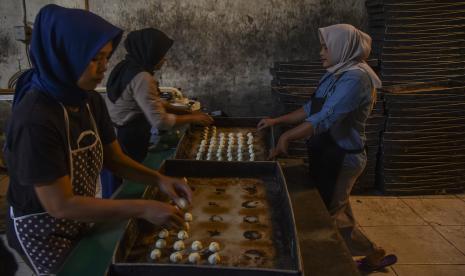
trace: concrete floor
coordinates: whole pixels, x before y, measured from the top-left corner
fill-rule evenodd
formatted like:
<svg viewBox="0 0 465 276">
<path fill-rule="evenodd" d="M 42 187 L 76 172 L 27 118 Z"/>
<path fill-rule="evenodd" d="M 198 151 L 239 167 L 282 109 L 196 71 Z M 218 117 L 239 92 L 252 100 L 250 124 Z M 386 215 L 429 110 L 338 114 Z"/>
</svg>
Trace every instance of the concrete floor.
<svg viewBox="0 0 465 276">
<path fill-rule="evenodd" d="M 387 252 L 398 255 L 398 263 L 385 271 L 370 274 L 370 275 L 427 276 L 460 276 L 465 275 L 465 195 L 439 195 L 437 196 L 416 196 L 394 197 L 366 196 L 352 196 L 351 202 L 357 220 L 364 232 L 376 243 L 386 249 Z"/>
<path fill-rule="evenodd" d="M 459 195 L 402 197 L 353 196 L 351 200 L 354 211 L 361 228 L 374 242 L 383 247 L 390 253 L 396 254 L 399 259 L 398 264 L 384 271 L 370 274 L 378 276 L 383 275 L 389 276 L 393 275 L 402 276 L 460 276 L 465 275 L 465 194 Z M 20 267 L 17 276 L 29 276 L 33 273 L 20 259 Z"/>
</svg>

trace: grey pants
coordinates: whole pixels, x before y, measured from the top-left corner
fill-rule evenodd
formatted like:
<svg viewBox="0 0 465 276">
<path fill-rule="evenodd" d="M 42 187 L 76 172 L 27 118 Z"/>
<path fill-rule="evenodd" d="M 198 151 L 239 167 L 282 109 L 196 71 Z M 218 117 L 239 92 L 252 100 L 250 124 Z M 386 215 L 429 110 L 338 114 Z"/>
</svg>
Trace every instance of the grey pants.
<svg viewBox="0 0 465 276">
<path fill-rule="evenodd" d="M 373 253 L 376 245 L 367 238 L 362 232 L 357 225 L 353 214 L 349 199 L 351 191 L 357 179 L 362 173 L 366 165 L 366 153 L 359 154 L 347 154 L 343 162 L 342 168 L 338 177 L 332 201 L 331 200 L 329 211 L 330 215 L 334 219 L 339 231 L 346 243 L 353 256 L 366 256 Z"/>
</svg>

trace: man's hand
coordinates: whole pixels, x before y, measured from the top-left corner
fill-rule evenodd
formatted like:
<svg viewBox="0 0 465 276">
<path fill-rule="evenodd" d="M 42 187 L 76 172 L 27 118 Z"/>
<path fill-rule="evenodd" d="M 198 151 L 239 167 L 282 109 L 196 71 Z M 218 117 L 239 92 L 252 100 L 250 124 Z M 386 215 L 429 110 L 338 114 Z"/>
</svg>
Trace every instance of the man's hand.
<svg viewBox="0 0 465 276">
<path fill-rule="evenodd" d="M 286 156 L 288 155 L 288 151 L 289 141 L 285 132 L 280 138 L 276 147 L 272 150 L 271 150 L 268 160 L 271 160 L 277 157 L 278 156 L 282 156 L 282 155 Z"/>
<path fill-rule="evenodd" d="M 162 175 L 159 182 L 159 186 L 160 190 L 176 203 L 179 206 L 181 206 L 180 199 L 183 198 L 187 200 L 190 204 L 192 201 L 192 191 L 188 185 L 186 177 L 182 179 L 178 178 L 175 178 L 163 175 Z"/>
<path fill-rule="evenodd" d="M 169 229 L 172 228 L 179 229 L 184 226 L 184 222 L 183 215 L 179 209 L 169 204 L 158 201 L 150 200 L 145 200 L 143 203 L 143 212 L 140 217 L 158 226 L 161 226 Z"/>
<path fill-rule="evenodd" d="M 261 130 L 275 125 L 276 124 L 276 120 L 272 118 L 265 118 L 261 120 L 260 121 L 257 126 L 257 130 Z"/>
</svg>

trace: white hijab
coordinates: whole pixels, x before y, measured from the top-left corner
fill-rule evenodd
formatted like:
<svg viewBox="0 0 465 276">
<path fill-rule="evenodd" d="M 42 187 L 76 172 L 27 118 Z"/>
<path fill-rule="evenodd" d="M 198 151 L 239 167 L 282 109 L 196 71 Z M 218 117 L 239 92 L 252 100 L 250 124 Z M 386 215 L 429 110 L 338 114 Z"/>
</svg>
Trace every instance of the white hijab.
<svg viewBox="0 0 465 276">
<path fill-rule="evenodd" d="M 329 56 L 332 66 L 326 69 L 329 72 L 337 75 L 350 70 L 362 70 L 368 74 L 374 88 L 379 88 L 382 86 L 382 82 L 370 66 L 365 62 L 371 51 L 371 44 L 372 40 L 369 35 L 348 24 L 337 24 L 322 28 L 319 28 L 320 43 L 325 43 L 329 51 Z"/>
</svg>

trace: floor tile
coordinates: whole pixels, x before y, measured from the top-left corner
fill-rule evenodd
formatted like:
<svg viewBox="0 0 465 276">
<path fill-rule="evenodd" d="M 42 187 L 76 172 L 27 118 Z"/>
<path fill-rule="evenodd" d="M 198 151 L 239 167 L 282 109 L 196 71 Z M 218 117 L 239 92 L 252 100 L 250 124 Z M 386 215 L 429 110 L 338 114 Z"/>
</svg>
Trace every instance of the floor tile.
<svg viewBox="0 0 465 276">
<path fill-rule="evenodd" d="M 460 251 L 455 248 L 437 232 L 430 226 L 377 226 L 375 227 L 362 227 L 364 231 L 371 240 L 386 250 L 388 254 L 397 254 L 399 264 L 465 264 L 465 257 Z"/>
<path fill-rule="evenodd" d="M 446 194 L 444 195 L 424 195 L 420 196 L 420 198 L 427 199 L 448 199 L 455 198 L 457 197 L 453 194 Z"/>
<path fill-rule="evenodd" d="M 465 275 L 465 265 L 394 265 L 394 269 L 398 276 L 456 276 L 461 276 Z"/>
<path fill-rule="evenodd" d="M 409 199 L 407 198 L 414 199 L 418 199 L 422 197 L 421 195 L 401 195 L 397 197 L 400 199 Z"/>
<path fill-rule="evenodd" d="M 401 226 L 402 225 L 427 225 L 427 223 L 419 216 L 412 211 L 412 209 L 401 200 L 396 198 L 351 198 L 351 205 L 357 222 L 362 226 L 372 226 L 395 225 Z"/>
<path fill-rule="evenodd" d="M 434 228 L 438 231 L 451 243 L 463 253 L 465 254 L 465 226 L 435 226 Z"/>
<path fill-rule="evenodd" d="M 352 195 L 351 194 L 350 199 L 368 199 L 366 198 L 373 199 L 395 199 L 399 197 L 395 196 L 389 196 L 371 195 Z"/>
<path fill-rule="evenodd" d="M 360 275 L 367 276 L 397 276 L 397 275 L 392 268 L 387 268 L 382 271 L 378 271 L 371 273 L 363 273 Z"/>
<path fill-rule="evenodd" d="M 452 199 L 401 199 L 409 206 L 419 215 L 426 221 L 432 224 L 439 225 L 465 225 L 465 202 L 459 199 L 456 198 Z"/>
</svg>

